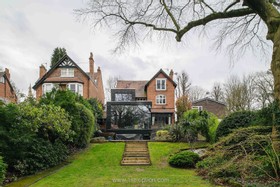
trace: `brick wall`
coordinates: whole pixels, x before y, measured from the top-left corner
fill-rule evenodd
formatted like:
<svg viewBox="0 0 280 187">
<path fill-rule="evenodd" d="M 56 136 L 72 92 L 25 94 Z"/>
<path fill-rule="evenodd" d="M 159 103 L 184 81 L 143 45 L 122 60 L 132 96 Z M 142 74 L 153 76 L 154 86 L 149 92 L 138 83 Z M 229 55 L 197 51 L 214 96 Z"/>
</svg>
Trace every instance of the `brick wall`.
<svg viewBox="0 0 280 187">
<path fill-rule="evenodd" d="M 152 101 L 152 108 L 158 109 L 162 109 L 163 113 L 165 109 L 171 109 L 173 110 L 173 114 L 175 111 L 175 103 L 174 99 L 175 88 L 172 82 L 165 77 L 161 72 L 156 78 L 151 81 L 147 88 L 147 99 L 148 101 Z M 159 78 L 166 78 L 166 90 L 156 90 L 156 79 Z M 166 104 L 156 104 L 156 96 L 158 95 L 165 95 L 166 97 Z M 172 123 L 174 123 L 174 114 L 172 116 Z"/>
<path fill-rule="evenodd" d="M 0 83 L 0 97 L 3 98 L 5 97 L 5 84 L 4 83 Z"/>
<path fill-rule="evenodd" d="M 152 108 L 159 108 L 166 109 L 164 108 L 174 109 L 174 92 L 175 88 L 171 81 L 170 82 L 167 78 L 166 81 L 166 90 L 160 90 L 162 91 L 156 90 L 156 78 L 162 78 L 166 78 L 161 72 L 157 77 L 151 81 L 147 88 L 147 100 L 153 101 L 152 102 Z M 158 95 L 165 95 L 166 97 L 166 104 L 164 105 L 160 104 L 156 104 L 156 96 Z"/>
<path fill-rule="evenodd" d="M 5 83 L 0 83 L 0 97 L 10 101 L 11 102 L 15 103 L 17 102 L 17 98 L 14 92 L 13 92 L 11 87 L 7 80 L 5 80 Z"/>
</svg>

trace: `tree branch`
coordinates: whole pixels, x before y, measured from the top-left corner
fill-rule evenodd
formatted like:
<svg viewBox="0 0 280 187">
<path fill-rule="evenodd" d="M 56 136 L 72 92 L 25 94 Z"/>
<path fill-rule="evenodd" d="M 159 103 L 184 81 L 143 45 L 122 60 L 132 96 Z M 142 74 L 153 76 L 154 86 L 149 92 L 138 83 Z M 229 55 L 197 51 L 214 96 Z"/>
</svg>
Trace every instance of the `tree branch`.
<svg viewBox="0 0 280 187">
<path fill-rule="evenodd" d="M 166 6 L 165 0 L 161 0 L 162 4 L 164 7 L 164 8 L 171 19 L 177 30 L 178 32 L 180 30 L 180 26 L 179 25 L 171 12 L 169 8 L 168 10 L 167 4 Z"/>
<path fill-rule="evenodd" d="M 211 14 L 205 17 L 204 18 L 189 22 L 184 28 L 177 33 L 176 40 L 179 42 L 185 33 L 186 33 L 193 28 L 198 26 L 205 25 L 210 22 L 215 20 L 222 19 L 237 17 L 241 17 L 249 14 L 253 14 L 255 12 L 248 8 L 244 8 L 242 9 L 234 10 L 226 12 L 219 12 Z"/>
<path fill-rule="evenodd" d="M 236 1 L 227 6 L 225 10 L 223 11 L 226 12 L 232 7 L 236 4 L 240 2 L 240 0 L 236 0 Z"/>
</svg>

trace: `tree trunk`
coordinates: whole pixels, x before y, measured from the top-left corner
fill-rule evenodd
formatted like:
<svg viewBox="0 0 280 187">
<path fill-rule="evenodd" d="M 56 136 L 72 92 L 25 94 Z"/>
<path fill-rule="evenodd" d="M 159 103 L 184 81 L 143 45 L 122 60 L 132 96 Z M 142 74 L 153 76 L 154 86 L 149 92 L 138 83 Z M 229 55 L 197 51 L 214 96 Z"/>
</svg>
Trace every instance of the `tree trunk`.
<svg viewBox="0 0 280 187">
<path fill-rule="evenodd" d="M 265 23 L 267 26 L 268 30 L 267 39 L 272 41 L 273 43 L 273 51 L 271 65 L 271 69 L 274 79 L 274 99 L 278 102 L 278 106 L 280 106 L 280 14 L 278 10 L 267 0 L 244 0 L 244 5 L 249 7 L 257 13 Z M 277 152 L 280 152 L 280 145 L 279 134 L 275 126 L 280 124 L 276 124 L 275 116 L 274 112 L 273 117 L 272 138 L 272 142 L 274 147 Z"/>
<path fill-rule="evenodd" d="M 275 99 L 278 103 L 279 106 L 280 104 L 280 28 L 278 25 L 278 28 L 273 38 L 273 52 L 271 64 L 271 69 L 274 79 L 274 95 Z M 275 114 L 274 114 L 273 118 L 272 137 L 271 135 L 273 145 L 276 151 L 279 152 L 280 152 L 280 145 L 279 132 L 277 132 L 276 125 L 280 125 L 278 124 L 276 124 Z"/>
</svg>

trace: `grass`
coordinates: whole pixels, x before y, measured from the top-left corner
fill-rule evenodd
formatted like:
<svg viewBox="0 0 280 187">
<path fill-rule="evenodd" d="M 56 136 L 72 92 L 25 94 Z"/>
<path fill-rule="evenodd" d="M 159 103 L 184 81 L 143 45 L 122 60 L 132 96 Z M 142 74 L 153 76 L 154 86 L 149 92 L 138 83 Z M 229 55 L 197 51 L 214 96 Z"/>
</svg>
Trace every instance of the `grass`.
<svg viewBox="0 0 280 187">
<path fill-rule="evenodd" d="M 120 166 L 120 163 L 124 148 L 124 143 L 115 143 L 93 144 L 86 150 L 79 154 L 75 155 L 75 158 L 72 163 L 60 169 L 48 176 L 34 183 L 32 186 L 39 187 L 44 186 L 42 187 L 82 186 L 84 187 L 91 186 L 154 186 L 152 187 L 161 186 L 169 187 L 167 186 L 203 187 L 214 186 L 197 175 L 194 170 L 180 169 L 170 167 L 167 162 L 169 155 L 182 149 L 188 148 L 188 144 L 184 143 L 172 143 L 150 142 L 149 147 L 152 164 L 152 166 Z M 27 186 L 25 180 L 31 181 L 32 176 L 11 184 L 8 186 Z M 34 181 L 36 181 L 36 176 L 38 180 L 38 176 L 34 175 Z"/>
</svg>

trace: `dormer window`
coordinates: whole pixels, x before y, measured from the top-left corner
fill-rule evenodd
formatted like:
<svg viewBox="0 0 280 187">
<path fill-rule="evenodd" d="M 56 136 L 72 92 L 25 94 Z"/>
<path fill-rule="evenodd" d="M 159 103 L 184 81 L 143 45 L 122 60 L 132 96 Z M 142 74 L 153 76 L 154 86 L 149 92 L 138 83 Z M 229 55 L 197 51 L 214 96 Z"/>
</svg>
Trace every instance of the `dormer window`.
<svg viewBox="0 0 280 187">
<path fill-rule="evenodd" d="M 61 71 L 61 77 L 74 77 L 74 68 L 62 68 Z"/>
<path fill-rule="evenodd" d="M 158 78 L 160 79 L 156 79 L 156 90 L 166 90 L 166 79 L 164 78 Z"/>
</svg>

